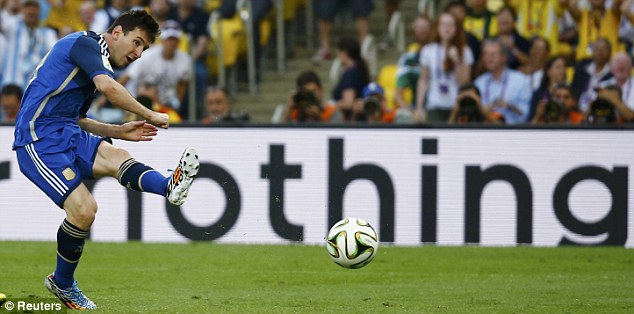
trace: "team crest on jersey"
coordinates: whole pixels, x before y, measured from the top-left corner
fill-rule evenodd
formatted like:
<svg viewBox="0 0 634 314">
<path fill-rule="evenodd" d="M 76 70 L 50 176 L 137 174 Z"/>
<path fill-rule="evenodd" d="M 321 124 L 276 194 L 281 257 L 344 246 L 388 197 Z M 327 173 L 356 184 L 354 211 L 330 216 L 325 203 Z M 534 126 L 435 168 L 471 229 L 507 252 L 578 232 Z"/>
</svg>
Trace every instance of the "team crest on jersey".
<svg viewBox="0 0 634 314">
<path fill-rule="evenodd" d="M 76 176 L 75 172 L 70 168 L 67 168 L 62 171 L 62 175 L 64 176 L 67 181 L 69 181 L 73 180 Z"/>
<path fill-rule="evenodd" d="M 109 70 L 113 72 L 112 66 L 111 65 L 107 57 L 103 55 L 102 54 L 102 59 L 104 67 Z"/>
</svg>

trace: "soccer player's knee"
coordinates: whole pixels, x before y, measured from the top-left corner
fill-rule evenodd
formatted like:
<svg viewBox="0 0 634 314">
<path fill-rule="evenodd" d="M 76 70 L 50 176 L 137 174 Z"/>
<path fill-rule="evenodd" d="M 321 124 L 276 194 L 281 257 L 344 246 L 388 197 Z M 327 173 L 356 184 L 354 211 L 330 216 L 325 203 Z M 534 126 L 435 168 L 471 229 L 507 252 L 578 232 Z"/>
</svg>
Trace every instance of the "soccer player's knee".
<svg viewBox="0 0 634 314">
<path fill-rule="evenodd" d="M 97 204 L 94 199 L 90 199 L 81 203 L 81 205 L 73 211 L 72 216 L 73 223 L 84 230 L 88 230 L 94 221 L 96 215 L 97 209 Z"/>
<path fill-rule="evenodd" d="M 144 191 L 140 185 L 140 179 L 145 173 L 149 171 L 153 171 L 154 169 L 144 164 L 137 161 L 133 158 L 129 158 L 120 166 L 117 177 L 121 185 L 133 190 L 138 191 Z"/>
</svg>

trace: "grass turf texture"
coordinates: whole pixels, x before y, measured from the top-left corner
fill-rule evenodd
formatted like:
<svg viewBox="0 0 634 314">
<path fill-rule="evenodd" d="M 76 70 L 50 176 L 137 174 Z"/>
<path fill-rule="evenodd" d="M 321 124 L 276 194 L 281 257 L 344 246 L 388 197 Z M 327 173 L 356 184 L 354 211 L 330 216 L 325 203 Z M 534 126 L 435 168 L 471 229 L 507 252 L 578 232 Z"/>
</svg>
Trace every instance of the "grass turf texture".
<svg viewBox="0 0 634 314">
<path fill-rule="evenodd" d="M 86 245 L 76 278 L 84 292 L 100 307 L 96 312 L 111 313 L 341 313 L 383 312 L 440 313 L 631 313 L 634 308 L 634 251 L 622 248 L 590 247 L 538 248 L 524 247 L 506 248 L 458 247 L 381 247 L 374 261 L 364 268 L 356 270 L 344 269 L 331 262 L 324 247 L 296 245 L 279 246 L 231 245 L 204 243 L 176 244 L 116 243 L 90 243 Z M 54 269 L 55 244 L 44 242 L 0 242 L 0 291 L 10 298 L 52 298 L 43 284 L 44 277 Z"/>
</svg>

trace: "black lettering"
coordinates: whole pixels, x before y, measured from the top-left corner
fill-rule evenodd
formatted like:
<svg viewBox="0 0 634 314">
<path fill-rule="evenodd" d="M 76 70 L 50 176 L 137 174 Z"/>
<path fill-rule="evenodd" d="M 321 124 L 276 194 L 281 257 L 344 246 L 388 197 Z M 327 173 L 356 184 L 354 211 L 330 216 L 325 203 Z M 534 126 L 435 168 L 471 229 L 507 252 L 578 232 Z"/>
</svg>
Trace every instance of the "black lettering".
<svg viewBox="0 0 634 314">
<path fill-rule="evenodd" d="M 343 218 L 343 197 L 346 187 L 353 181 L 359 179 L 365 179 L 370 181 L 376 186 L 379 197 L 380 219 L 380 240 L 386 242 L 394 242 L 394 213 L 395 195 L 392 181 L 388 173 L 382 168 L 376 165 L 368 164 L 358 164 L 347 169 L 343 168 L 343 139 L 329 139 L 329 199 L 329 226 L 331 226 Z"/>
<path fill-rule="evenodd" d="M 178 232 L 189 239 L 199 241 L 210 241 L 219 238 L 225 234 L 233 227 L 237 220 L 241 209 L 241 197 L 238 185 L 234 178 L 222 167 L 207 163 L 201 163 L 199 172 L 196 179 L 208 178 L 218 183 L 224 192 L 226 200 L 226 205 L 224 213 L 218 221 L 208 226 L 196 226 L 192 224 L 184 217 L 180 207 L 172 204 L 166 200 L 166 205 L 167 215 L 171 223 Z"/>
<path fill-rule="evenodd" d="M 269 217 L 274 231 L 283 238 L 294 241 L 303 241 L 303 226 L 291 224 L 286 218 L 284 214 L 284 183 L 285 179 L 300 179 L 302 176 L 302 169 L 301 165 L 285 165 L 284 150 L 284 145 L 271 145 L 270 150 L 270 163 L 261 166 L 261 178 L 270 180 L 269 191 Z"/>
<path fill-rule="evenodd" d="M 467 166 L 465 171 L 466 175 L 465 182 L 465 243 L 480 243 L 480 225 L 481 199 L 483 191 L 487 184 L 493 181 L 500 180 L 508 182 L 513 188 L 517 202 L 517 216 L 516 243 L 527 244 L 532 243 L 532 209 L 533 205 L 532 188 L 529 179 L 523 171 L 516 167 L 508 165 L 497 165 L 484 170 L 477 166 Z"/>
<path fill-rule="evenodd" d="M 422 222 L 421 242 L 428 243 L 436 243 L 437 239 L 437 166 L 422 166 L 421 172 L 422 172 L 421 200 L 422 212 L 421 216 Z"/>
<path fill-rule="evenodd" d="M 553 207 L 556 215 L 562 225 L 572 232 L 586 236 L 595 236 L 603 234 L 607 234 L 607 239 L 595 245 L 613 245 L 624 246 L 627 239 L 628 207 L 628 167 L 616 167 L 611 171 L 595 166 L 587 166 L 574 169 L 563 176 L 557 184 L 553 194 Z M 575 185 L 584 180 L 596 180 L 604 184 L 610 192 L 612 197 L 612 205 L 607 215 L 598 222 L 588 223 L 581 221 L 575 217 L 570 210 L 569 201 L 570 192 Z M 585 245 L 563 237 L 559 244 L 568 245 Z"/>
<path fill-rule="evenodd" d="M 0 162 L 0 180 L 7 179 L 11 178 L 10 177 L 10 162 L 8 161 L 4 161 L 6 162 Z"/>
<path fill-rule="evenodd" d="M 421 168 L 421 176 L 422 180 L 421 189 L 421 225 L 422 229 L 421 234 L 421 242 L 426 243 L 436 243 L 437 239 L 437 166 L 432 166 L 426 165 Z M 423 138 L 421 142 L 421 155 L 426 156 L 430 155 L 434 156 L 438 154 L 438 140 L 435 138 Z"/>
</svg>

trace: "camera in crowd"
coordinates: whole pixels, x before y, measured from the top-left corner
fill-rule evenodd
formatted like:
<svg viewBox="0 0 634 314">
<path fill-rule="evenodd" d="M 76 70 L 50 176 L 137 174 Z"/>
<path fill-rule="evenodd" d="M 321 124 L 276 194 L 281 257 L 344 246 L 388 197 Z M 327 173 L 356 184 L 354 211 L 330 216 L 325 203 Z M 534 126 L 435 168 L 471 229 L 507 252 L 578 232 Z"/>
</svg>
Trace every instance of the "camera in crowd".
<svg viewBox="0 0 634 314">
<path fill-rule="evenodd" d="M 315 94 L 311 91 L 304 89 L 300 89 L 293 97 L 293 104 L 296 108 L 301 109 L 305 109 L 311 106 L 319 106 L 319 103 L 317 98 Z"/>
<path fill-rule="evenodd" d="M 460 87 L 458 93 L 458 104 L 457 121 L 462 123 L 469 122 L 483 122 L 485 118 L 481 110 L 477 99 L 466 93 L 472 90 L 476 95 L 480 95 L 479 91 L 474 84 L 467 84 Z"/>
<path fill-rule="evenodd" d="M 300 89 L 292 96 L 293 107 L 297 110 L 298 114 L 298 121 L 319 120 L 318 117 L 314 116 L 317 113 L 321 111 L 321 107 L 319 101 L 314 92 L 306 89 Z"/>
<path fill-rule="evenodd" d="M 363 112 L 366 117 L 378 115 L 376 114 L 381 112 L 381 103 L 379 99 L 377 97 L 373 96 L 369 96 L 363 99 Z"/>
<path fill-rule="evenodd" d="M 558 122 L 563 114 L 564 110 L 563 108 L 563 104 L 559 101 L 555 100 L 550 100 L 546 102 L 544 109 L 544 122 L 548 123 L 549 122 Z"/>
<path fill-rule="evenodd" d="M 614 123 L 617 121 L 616 116 L 616 110 L 613 103 L 609 100 L 602 97 L 598 97 L 593 101 L 589 105 L 588 119 L 588 123 L 593 124 L 599 124 Z"/>
</svg>

